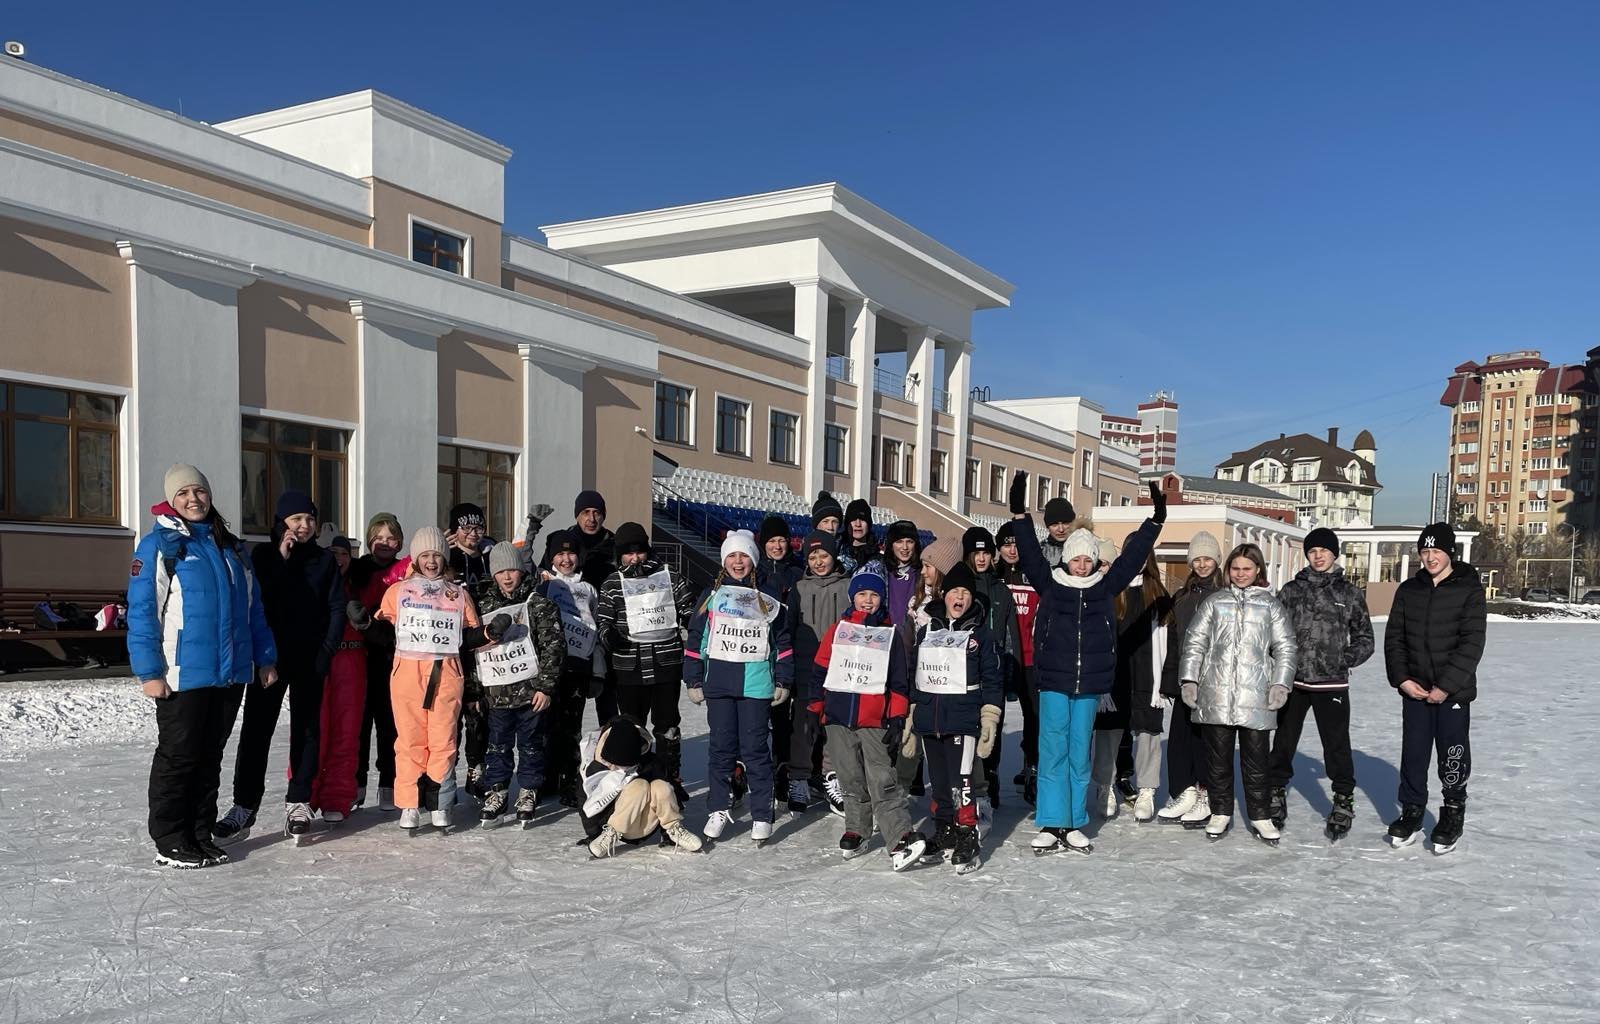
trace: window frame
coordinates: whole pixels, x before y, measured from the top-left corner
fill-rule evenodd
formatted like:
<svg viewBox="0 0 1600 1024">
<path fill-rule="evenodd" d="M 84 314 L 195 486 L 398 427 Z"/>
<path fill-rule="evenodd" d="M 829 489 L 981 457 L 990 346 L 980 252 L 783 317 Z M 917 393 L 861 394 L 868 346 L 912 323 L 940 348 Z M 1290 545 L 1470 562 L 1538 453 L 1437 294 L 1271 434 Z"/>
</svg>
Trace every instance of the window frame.
<svg viewBox="0 0 1600 1024">
<path fill-rule="evenodd" d="M 850 427 L 846 424 L 826 422 L 824 426 L 823 453 L 823 472 L 844 475 L 850 474 Z M 836 467 L 829 464 L 830 432 L 835 430 L 839 431 L 839 463 Z"/>
<path fill-rule="evenodd" d="M 484 476 L 486 480 L 486 492 L 489 496 L 485 511 L 485 535 L 501 540 L 513 540 L 517 535 L 516 510 L 517 498 L 516 487 L 517 461 L 521 452 L 509 446 L 484 446 L 486 442 L 470 442 L 464 439 L 440 437 L 436 443 L 436 475 L 450 474 L 452 478 L 450 500 L 438 502 L 446 507 L 461 503 L 460 474 L 465 473 Z M 491 456 L 505 456 L 511 460 L 511 467 L 509 471 L 460 467 L 460 453 L 462 449 L 484 453 Z M 497 524 L 493 504 L 493 484 L 498 481 L 505 482 L 510 497 L 509 518 L 505 524 Z M 456 463 L 452 466 L 445 465 L 437 454 L 437 449 L 447 447 L 456 449 Z"/>
<path fill-rule="evenodd" d="M 767 432 L 768 444 L 767 460 L 769 464 L 791 468 L 798 468 L 802 465 L 801 442 L 803 435 L 803 416 L 800 412 L 775 406 L 768 406 L 768 428 Z M 773 419 L 779 415 L 791 417 L 794 421 L 792 431 L 791 445 L 793 452 L 793 461 L 784 461 L 773 457 L 772 444 Z"/>
<path fill-rule="evenodd" d="M 929 478 L 928 482 L 930 494 L 946 495 L 950 493 L 950 481 L 949 452 L 935 448 L 931 451 L 929 470 Z"/>
<path fill-rule="evenodd" d="M 1009 486 L 1007 480 L 1007 467 L 996 462 L 990 462 L 989 488 L 988 499 L 991 504 L 1002 504 L 1009 501 Z"/>
<path fill-rule="evenodd" d="M 471 233 L 408 213 L 407 224 L 408 259 L 417 265 L 429 267 L 451 275 L 467 279 L 472 278 L 474 249 Z M 461 272 L 457 273 L 434 263 L 429 263 L 417 260 L 414 233 L 418 225 L 437 234 L 442 234 L 462 240 Z"/>
<path fill-rule="evenodd" d="M 5 473 L 0 485 L 4 503 L 0 505 L 0 522 L 69 526 L 122 526 L 123 442 L 123 420 L 128 394 L 97 391 L 87 387 L 7 377 L 0 379 L 4 400 L 0 405 L 0 472 Z M 67 429 L 67 516 L 32 516 L 13 511 L 13 503 L 18 493 L 16 478 L 18 463 L 16 456 L 15 425 L 18 421 L 63 426 Z M 78 516 L 79 499 L 78 436 L 84 432 L 109 435 L 111 456 L 111 490 L 108 515 L 104 517 Z M 17 386 L 66 394 L 66 416 L 56 416 L 16 412 L 15 392 Z M 103 423 L 77 418 L 77 398 L 81 396 L 110 400 L 114 407 L 111 419 Z"/>
<path fill-rule="evenodd" d="M 713 452 L 718 455 L 753 461 L 751 435 L 753 416 L 755 406 L 752 401 L 730 394 L 714 391 L 713 420 Z M 725 450 L 721 445 L 722 439 L 722 405 L 724 401 L 744 406 L 742 452 Z"/>
<path fill-rule="evenodd" d="M 351 484 L 349 457 L 353 433 L 353 427 L 312 419 L 297 419 L 241 407 L 239 414 L 241 433 L 241 463 L 245 451 L 263 452 L 266 459 L 267 477 L 265 488 L 268 521 L 266 533 L 247 521 L 251 511 L 245 507 L 246 477 L 241 464 L 239 528 L 240 536 L 251 539 L 269 537 L 273 507 L 284 489 L 280 486 L 275 488 L 276 464 L 274 453 L 279 451 L 311 457 L 311 498 L 317 506 L 319 523 L 330 522 L 347 531 L 351 528 L 348 518 Z M 342 507 L 330 514 L 325 497 L 319 494 L 318 465 L 319 461 L 337 461 L 343 468 Z M 279 444 L 275 427 L 279 424 L 312 429 L 313 445 L 309 448 Z M 337 453 L 317 448 L 315 430 L 337 430 L 345 436 L 343 450 Z M 255 419 L 269 426 L 267 443 L 243 438 L 243 422 L 245 418 Z"/>
<path fill-rule="evenodd" d="M 694 386 L 669 378 L 658 378 L 653 389 L 654 401 L 652 412 L 653 417 L 651 434 L 654 442 L 692 449 L 696 447 L 696 431 L 698 391 Z M 688 393 L 686 420 L 688 440 L 682 441 L 662 438 L 657 432 L 659 421 L 660 389 L 663 385 L 682 389 Z"/>
<path fill-rule="evenodd" d="M 895 486 L 903 486 L 900 479 L 905 447 L 900 439 L 887 436 L 880 436 L 877 481 Z M 889 454 L 891 444 L 893 448 L 893 458 Z M 886 466 L 890 472 L 885 471 Z"/>
<path fill-rule="evenodd" d="M 982 483 L 982 459 L 969 456 L 967 460 L 966 496 L 969 500 L 975 498 Z"/>
</svg>

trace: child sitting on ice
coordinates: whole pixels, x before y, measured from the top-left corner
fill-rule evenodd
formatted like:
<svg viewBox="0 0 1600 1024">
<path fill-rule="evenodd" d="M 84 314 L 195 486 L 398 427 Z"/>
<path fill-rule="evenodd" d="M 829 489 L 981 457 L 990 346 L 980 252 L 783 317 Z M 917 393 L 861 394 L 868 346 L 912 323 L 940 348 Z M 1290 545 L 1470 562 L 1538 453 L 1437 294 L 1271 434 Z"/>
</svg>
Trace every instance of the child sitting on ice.
<svg viewBox="0 0 1600 1024">
<path fill-rule="evenodd" d="M 690 853 L 701 850 L 702 839 L 682 825 L 682 814 L 670 781 L 661 777 L 654 755 L 651 735 L 646 729 L 625 716 L 618 716 L 599 731 L 585 736 L 580 752 L 585 800 L 579 812 L 593 859 L 614 856 L 620 844 L 636 845 L 660 830 L 662 843 Z"/>
</svg>

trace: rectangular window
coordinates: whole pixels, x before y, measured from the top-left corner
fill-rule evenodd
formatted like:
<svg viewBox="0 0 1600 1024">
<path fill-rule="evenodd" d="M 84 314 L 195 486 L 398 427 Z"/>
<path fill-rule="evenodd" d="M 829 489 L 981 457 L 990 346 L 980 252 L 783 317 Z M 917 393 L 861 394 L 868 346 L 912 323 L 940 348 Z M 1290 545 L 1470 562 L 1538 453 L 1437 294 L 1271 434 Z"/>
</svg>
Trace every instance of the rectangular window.
<svg viewBox="0 0 1600 1024">
<path fill-rule="evenodd" d="M 849 472 L 847 456 L 848 430 L 845 426 L 829 422 L 826 426 L 824 453 L 824 468 L 826 472 L 841 473 Z"/>
<path fill-rule="evenodd" d="M 118 521 L 118 401 L 115 397 L 27 384 L 0 382 L 0 518 L 12 520 L 114 524 Z"/>
<path fill-rule="evenodd" d="M 903 445 L 903 471 L 901 479 L 909 486 L 915 478 L 915 444 L 906 441 Z"/>
<path fill-rule="evenodd" d="M 1008 500 L 1007 468 L 1000 464 L 990 464 L 988 500 L 993 503 L 1001 503 Z"/>
<path fill-rule="evenodd" d="M 1050 477 L 1040 476 L 1038 484 L 1038 495 L 1037 506 L 1041 511 L 1052 497 L 1051 482 Z"/>
<path fill-rule="evenodd" d="M 684 386 L 658 381 L 656 385 L 655 414 L 655 440 L 686 445 L 693 445 L 692 426 L 692 412 L 693 390 Z"/>
<path fill-rule="evenodd" d="M 1111 497 L 1109 491 L 1099 491 L 1099 507 L 1109 507 L 1111 503 L 1110 499 Z"/>
<path fill-rule="evenodd" d="M 447 524 L 450 507 L 465 502 L 475 503 L 486 511 L 486 535 L 502 540 L 513 540 L 516 529 L 513 508 L 515 456 L 505 453 L 440 443 L 438 447 L 438 522 Z"/>
<path fill-rule="evenodd" d="M 769 410 L 769 461 L 773 463 L 793 466 L 799 464 L 798 453 L 798 433 L 799 419 L 797 415 L 776 410 Z"/>
<path fill-rule="evenodd" d="M 750 405 L 746 402 L 718 395 L 716 406 L 716 451 L 722 454 L 749 457 L 748 431 Z"/>
<path fill-rule="evenodd" d="M 1070 483 L 1066 480 L 1058 481 L 1057 490 L 1057 497 L 1064 499 L 1070 499 Z"/>
<path fill-rule="evenodd" d="M 880 481 L 889 484 L 900 484 L 901 453 L 902 446 L 900 441 L 889 438 L 882 438 L 880 473 Z"/>
<path fill-rule="evenodd" d="M 965 493 L 968 498 L 976 498 L 979 493 L 981 474 L 981 462 L 977 459 L 968 459 L 965 486 Z"/>
<path fill-rule="evenodd" d="M 929 488 L 931 493 L 938 494 L 948 494 L 948 453 L 943 451 L 935 450 L 932 454 L 930 465 L 930 475 Z"/>
<path fill-rule="evenodd" d="M 1082 484 L 1085 488 L 1089 488 L 1093 486 L 1094 478 L 1094 452 L 1083 452 L 1082 473 Z"/>
<path fill-rule="evenodd" d="M 412 258 L 415 262 L 435 267 L 463 277 L 466 272 L 467 242 L 464 238 L 413 220 L 412 227 Z"/>
<path fill-rule="evenodd" d="M 1128 507 L 1132 505 L 1132 498 L 1125 496 L 1121 498 L 1120 503 L 1122 507 Z"/>
<path fill-rule="evenodd" d="M 241 529 L 245 534 L 266 535 L 272 530 L 274 506 L 282 492 L 293 490 L 308 493 L 317 506 L 320 520 L 351 529 L 346 519 L 346 471 L 348 435 L 344 430 L 246 415 L 241 417 L 243 502 Z"/>
</svg>

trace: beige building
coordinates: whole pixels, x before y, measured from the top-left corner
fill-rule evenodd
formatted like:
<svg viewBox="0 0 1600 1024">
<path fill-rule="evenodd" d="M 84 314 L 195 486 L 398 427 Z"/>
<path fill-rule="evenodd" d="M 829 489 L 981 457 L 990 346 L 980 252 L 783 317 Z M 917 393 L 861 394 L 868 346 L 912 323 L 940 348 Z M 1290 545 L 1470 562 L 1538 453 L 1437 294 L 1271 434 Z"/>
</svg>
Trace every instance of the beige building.
<svg viewBox="0 0 1600 1024">
<path fill-rule="evenodd" d="M 1597 377 L 1600 349 L 1594 349 L 1585 363 L 1552 365 L 1533 349 L 1489 355 L 1482 363 L 1468 361 L 1456 367 L 1439 402 L 1450 409 L 1449 475 L 1454 522 L 1476 519 L 1487 533 L 1504 538 L 1519 530 L 1530 536 L 1547 535 L 1566 523 L 1582 531 L 1597 526 L 1596 495 Z"/>
<path fill-rule="evenodd" d="M 1250 483 L 1276 492 L 1294 501 L 1297 524 L 1307 529 L 1323 526 L 1334 528 L 1360 523 L 1370 525 L 1373 519 L 1373 501 L 1381 486 L 1376 475 L 1376 443 L 1370 431 L 1361 430 L 1348 450 L 1339 446 L 1339 427 L 1329 428 L 1325 440 L 1306 433 L 1280 436 L 1234 453 L 1214 468 L 1217 480 Z"/>
<path fill-rule="evenodd" d="M 1011 285 L 846 189 L 832 184 L 548 227 L 546 245 L 505 228 L 505 146 L 380 93 L 359 92 L 209 126 L 20 61 L 0 60 L 0 588 L 117 589 L 169 463 L 190 460 L 209 473 L 219 509 L 250 539 L 264 537 L 276 496 L 288 487 L 309 490 L 328 519 L 354 535 L 376 510 L 395 511 L 408 528 L 436 521 L 459 499 L 484 504 L 495 536 L 514 536 L 523 510 L 547 500 L 563 520 L 578 489 L 594 485 L 607 496 L 611 524 L 652 517 L 653 485 L 694 484 L 701 500 L 737 497 L 753 508 L 808 507 L 817 489 L 869 497 L 882 516 L 907 515 L 938 534 L 1004 516 L 1011 470 L 1030 471 L 1039 505 L 1061 493 L 1082 508 L 1131 504 L 1138 490 L 1139 454 L 1102 439 L 1098 416 L 1060 426 L 973 396 L 973 313 L 1008 305 Z"/>
</svg>

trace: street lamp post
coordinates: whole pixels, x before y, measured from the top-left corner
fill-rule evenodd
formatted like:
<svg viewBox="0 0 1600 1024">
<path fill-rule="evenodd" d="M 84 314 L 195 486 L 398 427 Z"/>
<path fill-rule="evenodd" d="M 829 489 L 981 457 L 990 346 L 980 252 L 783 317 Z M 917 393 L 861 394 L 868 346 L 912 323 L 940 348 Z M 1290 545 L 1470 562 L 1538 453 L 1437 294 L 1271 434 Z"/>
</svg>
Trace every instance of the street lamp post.
<svg viewBox="0 0 1600 1024">
<path fill-rule="evenodd" d="M 1570 537 L 1569 560 L 1569 584 L 1567 590 L 1568 602 L 1576 600 L 1574 592 L 1575 568 L 1575 552 L 1578 529 L 1570 523 L 1560 523 L 1555 527 L 1558 532 L 1563 526 L 1569 530 Z"/>
</svg>

